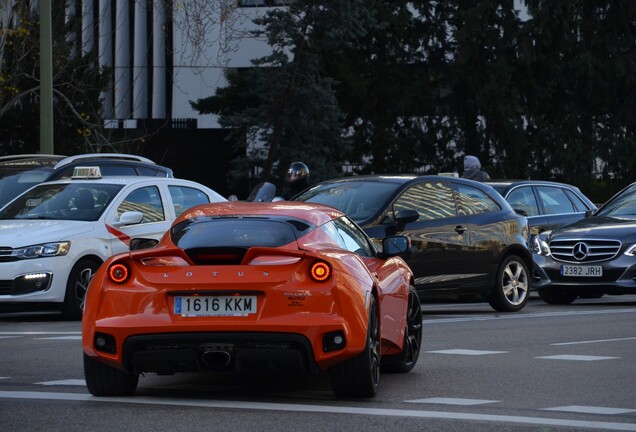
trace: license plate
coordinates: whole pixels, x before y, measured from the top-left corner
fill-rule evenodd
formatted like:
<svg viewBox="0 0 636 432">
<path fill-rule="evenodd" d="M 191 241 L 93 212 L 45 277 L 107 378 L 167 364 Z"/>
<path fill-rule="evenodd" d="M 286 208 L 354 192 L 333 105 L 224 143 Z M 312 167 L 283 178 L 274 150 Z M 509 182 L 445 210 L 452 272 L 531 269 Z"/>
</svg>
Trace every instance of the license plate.
<svg viewBox="0 0 636 432">
<path fill-rule="evenodd" d="M 174 300 L 174 313 L 181 316 L 186 317 L 217 316 L 246 316 L 257 312 L 257 296 L 176 296 Z"/>
<path fill-rule="evenodd" d="M 603 266 L 590 266 L 568 265 L 561 265 L 560 272 L 561 276 L 576 277 L 603 277 Z"/>
</svg>

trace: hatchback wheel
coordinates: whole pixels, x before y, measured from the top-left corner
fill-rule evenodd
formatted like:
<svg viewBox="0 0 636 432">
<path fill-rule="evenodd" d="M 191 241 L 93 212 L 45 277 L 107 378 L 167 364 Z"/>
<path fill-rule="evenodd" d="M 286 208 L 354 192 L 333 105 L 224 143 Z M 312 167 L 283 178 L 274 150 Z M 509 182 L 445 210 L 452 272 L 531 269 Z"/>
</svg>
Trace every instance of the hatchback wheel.
<svg viewBox="0 0 636 432">
<path fill-rule="evenodd" d="M 65 319 L 74 320 L 81 320 L 83 312 L 86 293 L 91 280 L 94 274 L 101 264 L 91 259 L 85 258 L 78 261 L 72 269 L 67 282 L 65 297 L 62 306 L 62 313 Z"/>
<path fill-rule="evenodd" d="M 520 310 L 525 306 L 529 299 L 530 279 L 528 267 L 524 260 L 518 256 L 514 255 L 510 255 L 505 258 L 500 265 L 498 270 L 495 289 L 490 295 L 488 300 L 490 305 L 496 310 L 502 312 L 515 312 Z"/>
</svg>

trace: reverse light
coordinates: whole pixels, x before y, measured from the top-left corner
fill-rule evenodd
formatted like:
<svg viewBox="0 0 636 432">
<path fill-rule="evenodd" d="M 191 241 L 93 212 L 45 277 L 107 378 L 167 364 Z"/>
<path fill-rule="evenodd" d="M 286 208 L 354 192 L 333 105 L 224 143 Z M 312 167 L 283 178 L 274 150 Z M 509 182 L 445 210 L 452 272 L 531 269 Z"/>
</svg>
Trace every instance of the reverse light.
<svg viewBox="0 0 636 432">
<path fill-rule="evenodd" d="M 124 264 L 120 263 L 117 263 L 110 266 L 108 270 L 108 276 L 110 280 L 116 283 L 120 284 L 125 282 L 129 278 L 130 272 L 128 267 Z"/>
<path fill-rule="evenodd" d="M 346 346 L 346 341 L 344 333 L 339 330 L 334 332 L 329 333 L 323 336 L 323 352 L 329 352 L 342 349 Z"/>
<path fill-rule="evenodd" d="M 330 277 L 331 273 L 331 268 L 329 264 L 323 261 L 318 261 L 313 264 L 310 269 L 310 274 L 311 278 L 317 282 L 324 282 Z"/>
<path fill-rule="evenodd" d="M 94 337 L 94 345 L 97 350 L 108 353 L 115 354 L 116 352 L 116 344 L 114 336 L 105 333 L 101 333 L 97 332 Z"/>
</svg>

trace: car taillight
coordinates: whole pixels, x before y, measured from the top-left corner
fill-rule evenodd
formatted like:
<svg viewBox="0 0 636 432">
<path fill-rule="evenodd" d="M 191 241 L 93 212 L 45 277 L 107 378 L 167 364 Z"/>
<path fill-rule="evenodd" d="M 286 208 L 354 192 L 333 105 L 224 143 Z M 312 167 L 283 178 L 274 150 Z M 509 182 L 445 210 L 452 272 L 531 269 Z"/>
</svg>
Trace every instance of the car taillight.
<svg viewBox="0 0 636 432">
<path fill-rule="evenodd" d="M 323 261 L 318 261 L 311 265 L 310 271 L 310 275 L 313 280 L 317 282 L 324 282 L 330 277 L 331 273 L 331 268 L 329 264 Z"/>
<path fill-rule="evenodd" d="M 116 283 L 120 284 L 125 282 L 129 278 L 130 272 L 129 268 L 125 264 L 117 263 L 110 266 L 108 270 L 108 276 L 110 280 Z"/>
</svg>

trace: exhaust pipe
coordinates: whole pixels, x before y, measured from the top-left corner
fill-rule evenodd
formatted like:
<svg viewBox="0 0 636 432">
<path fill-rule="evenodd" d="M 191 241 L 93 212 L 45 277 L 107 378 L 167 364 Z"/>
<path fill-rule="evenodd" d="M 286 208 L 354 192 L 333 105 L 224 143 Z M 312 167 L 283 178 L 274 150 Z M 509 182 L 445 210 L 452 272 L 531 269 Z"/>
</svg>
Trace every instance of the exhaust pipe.
<svg viewBox="0 0 636 432">
<path fill-rule="evenodd" d="M 216 369 L 224 368 L 230 365 L 232 358 L 231 353 L 227 351 L 217 350 L 211 350 L 203 353 L 202 356 L 202 360 L 205 366 Z"/>
</svg>

